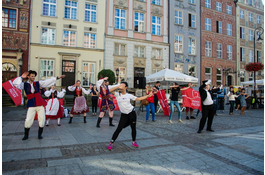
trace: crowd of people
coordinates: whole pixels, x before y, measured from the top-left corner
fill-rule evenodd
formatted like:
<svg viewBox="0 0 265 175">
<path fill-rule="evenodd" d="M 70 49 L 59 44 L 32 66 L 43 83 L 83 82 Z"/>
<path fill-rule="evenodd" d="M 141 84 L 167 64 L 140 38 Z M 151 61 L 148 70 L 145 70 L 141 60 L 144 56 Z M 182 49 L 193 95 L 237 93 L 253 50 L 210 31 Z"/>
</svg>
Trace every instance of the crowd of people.
<svg viewBox="0 0 265 175">
<path fill-rule="evenodd" d="M 89 89 L 82 88 L 79 79 L 74 85 L 68 86 L 68 90 L 74 92 L 74 99 L 72 108 L 70 114 L 70 119 L 68 123 L 71 124 L 73 120 L 73 116 L 82 114 L 84 118 L 84 123 L 86 123 L 86 115 L 89 111 L 89 107 L 83 94 L 91 94 L 92 108 L 92 114 L 93 116 L 97 115 L 97 110 L 99 95 L 101 96 L 100 112 L 96 123 L 96 127 L 100 127 L 101 121 L 107 111 L 109 116 L 109 126 L 115 126 L 113 123 L 113 113 L 115 106 L 111 95 L 115 96 L 121 115 L 118 126 L 114 132 L 108 147 L 109 150 L 111 150 L 116 139 L 123 128 L 130 126 L 132 131 L 132 146 L 137 147 L 139 146 L 136 141 L 136 126 L 137 116 L 134 107 L 129 100 L 138 101 L 146 101 L 146 123 L 149 119 L 150 111 L 152 116 L 152 121 L 155 122 L 155 116 L 157 111 L 158 101 L 157 93 L 160 88 L 160 81 L 156 82 L 155 86 L 151 87 L 146 86 L 146 95 L 142 97 L 137 97 L 128 93 L 128 86 L 127 82 L 122 82 L 119 84 L 113 85 L 109 85 L 108 76 L 97 81 L 95 85 L 90 85 Z M 37 74 L 35 71 L 24 72 L 20 77 L 15 79 L 13 83 L 16 88 L 20 89 L 24 89 L 28 99 L 27 106 L 28 110 L 25 122 L 25 130 L 23 140 L 27 140 L 28 139 L 30 127 L 32 126 L 35 114 L 37 113 L 39 125 L 38 138 L 41 139 L 46 119 L 46 126 L 49 126 L 50 119 L 58 119 L 58 126 L 60 126 L 60 119 L 62 116 L 57 114 L 61 106 L 59 100 L 62 99 L 66 91 L 64 88 L 61 92 L 55 91 L 55 86 L 56 80 L 66 77 L 63 75 L 45 80 L 35 81 L 35 78 Z M 213 86 L 210 88 L 211 80 L 205 80 L 200 87 L 199 91 L 201 99 L 202 115 L 199 126 L 198 133 L 201 133 L 207 120 L 207 131 L 215 132 L 212 128 L 212 122 L 217 110 L 224 111 L 224 103 L 226 96 L 229 98 L 230 107 L 229 114 L 233 115 L 234 107 L 237 111 L 241 106 L 241 114 L 243 115 L 246 108 L 246 100 L 249 96 L 245 93 L 245 89 L 239 88 L 237 92 L 235 92 L 232 86 L 227 94 L 222 85 L 217 87 Z M 182 123 L 181 114 L 181 108 L 179 102 L 179 92 L 186 90 L 193 87 L 193 83 L 188 83 L 188 87 L 181 88 L 177 83 L 173 83 L 170 87 L 170 108 L 169 123 L 172 123 L 172 120 L 174 112 L 174 105 L 177 109 L 178 113 L 178 121 Z M 186 107 L 186 120 L 192 119 L 196 119 L 193 115 L 193 109 Z M 50 87 L 50 90 L 44 91 L 46 87 Z M 23 82 L 27 77 L 28 81 Z M 47 98 L 46 102 L 43 98 Z M 199 113 L 198 109 L 196 117 Z"/>
</svg>

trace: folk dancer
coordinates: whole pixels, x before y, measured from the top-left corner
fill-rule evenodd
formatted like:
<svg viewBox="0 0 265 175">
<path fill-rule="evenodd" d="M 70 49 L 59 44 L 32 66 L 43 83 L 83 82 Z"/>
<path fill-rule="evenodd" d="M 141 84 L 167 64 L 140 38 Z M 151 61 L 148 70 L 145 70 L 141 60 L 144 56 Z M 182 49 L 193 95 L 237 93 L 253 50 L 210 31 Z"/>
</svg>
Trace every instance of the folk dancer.
<svg viewBox="0 0 265 175">
<path fill-rule="evenodd" d="M 54 85 L 52 85 L 50 90 L 49 91 L 45 91 L 44 95 L 49 99 L 46 106 L 46 118 L 47 118 L 46 122 L 46 126 L 49 126 L 49 123 L 50 119 L 57 119 L 58 121 L 58 126 L 62 126 L 60 124 L 60 119 L 61 119 L 57 114 L 59 110 L 60 106 L 58 98 L 63 98 L 63 97 L 65 94 L 66 90 L 64 89 L 63 88 L 61 92 L 56 91 Z"/>
<path fill-rule="evenodd" d="M 42 139 L 43 137 L 42 136 L 43 130 L 45 123 L 45 112 L 44 108 L 46 105 L 46 103 L 39 93 L 40 89 L 40 87 L 44 88 L 45 87 L 49 87 L 55 84 L 56 80 L 60 79 L 65 77 L 65 75 L 50 78 L 50 79 L 38 81 L 35 81 L 35 78 L 38 72 L 31 70 L 28 72 L 24 72 L 21 76 L 16 78 L 13 82 L 14 86 L 19 89 L 22 90 L 24 89 L 28 99 L 27 106 L 28 110 L 27 112 L 27 116 L 25 122 L 25 129 L 24 136 L 22 140 L 26 140 L 28 139 L 30 127 L 32 126 L 36 112 L 38 115 L 39 128 L 38 133 L 38 139 Z M 25 78 L 28 78 L 28 81 L 24 83 L 21 81 Z"/>
<path fill-rule="evenodd" d="M 100 123 L 103 117 L 107 110 L 110 110 L 108 111 L 109 115 L 109 126 L 116 126 L 112 124 L 113 116 L 113 111 L 115 108 L 115 106 L 111 97 L 111 93 L 110 93 L 109 89 L 119 86 L 119 84 L 117 85 L 110 86 L 105 84 L 108 79 L 108 77 L 103 78 L 105 79 L 100 79 L 100 80 L 96 82 L 97 89 L 101 95 L 102 101 L 100 109 L 100 113 L 98 118 L 96 127 L 100 128 Z"/>
<path fill-rule="evenodd" d="M 86 121 L 86 113 L 89 112 L 89 108 L 88 108 L 86 100 L 84 96 L 82 96 L 82 92 L 87 95 L 90 94 L 92 87 L 92 85 L 90 85 L 90 89 L 89 90 L 85 90 L 85 88 L 81 87 L 81 81 L 79 80 L 77 80 L 75 84 L 71 86 L 68 86 L 68 90 L 71 91 L 75 91 L 75 95 L 74 102 L 73 106 L 70 112 L 70 117 L 69 124 L 71 124 L 72 123 L 73 115 L 78 115 L 83 114 L 84 118 L 84 123 L 88 123 Z"/>
</svg>

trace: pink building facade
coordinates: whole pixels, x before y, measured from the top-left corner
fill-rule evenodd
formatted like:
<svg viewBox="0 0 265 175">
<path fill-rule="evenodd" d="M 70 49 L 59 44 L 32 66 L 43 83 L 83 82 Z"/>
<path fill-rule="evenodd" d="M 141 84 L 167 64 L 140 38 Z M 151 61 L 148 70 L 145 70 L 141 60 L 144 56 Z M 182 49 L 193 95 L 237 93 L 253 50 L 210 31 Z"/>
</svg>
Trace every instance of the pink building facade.
<svg viewBox="0 0 265 175">
<path fill-rule="evenodd" d="M 105 53 L 104 66 L 106 69 L 110 69 L 114 71 L 116 75 L 116 81 L 120 82 L 123 81 L 127 81 L 129 85 L 129 88 L 136 88 L 137 80 L 138 80 L 151 74 L 161 70 L 166 67 L 169 68 L 169 55 L 168 32 L 168 0 L 107 0 L 106 19 L 106 30 Z"/>
</svg>

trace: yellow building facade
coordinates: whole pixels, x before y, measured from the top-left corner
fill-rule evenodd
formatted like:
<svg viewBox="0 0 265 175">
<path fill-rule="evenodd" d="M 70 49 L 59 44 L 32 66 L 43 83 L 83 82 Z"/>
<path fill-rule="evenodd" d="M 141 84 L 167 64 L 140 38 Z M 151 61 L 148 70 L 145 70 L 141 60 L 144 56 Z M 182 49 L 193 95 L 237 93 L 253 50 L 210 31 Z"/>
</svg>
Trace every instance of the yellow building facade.
<svg viewBox="0 0 265 175">
<path fill-rule="evenodd" d="M 103 69 L 104 55 L 104 43 L 105 21 L 105 0 L 44 0 L 42 1 L 32 1 L 32 14 L 31 29 L 29 66 L 30 70 L 34 70 L 38 72 L 36 80 L 40 80 L 49 78 L 53 76 L 66 75 L 64 79 L 57 81 L 56 86 L 66 86 L 73 85 L 78 80 L 80 80 L 83 87 L 87 87 L 91 84 L 95 84 L 97 80 L 97 75 L 100 70 Z"/>
</svg>

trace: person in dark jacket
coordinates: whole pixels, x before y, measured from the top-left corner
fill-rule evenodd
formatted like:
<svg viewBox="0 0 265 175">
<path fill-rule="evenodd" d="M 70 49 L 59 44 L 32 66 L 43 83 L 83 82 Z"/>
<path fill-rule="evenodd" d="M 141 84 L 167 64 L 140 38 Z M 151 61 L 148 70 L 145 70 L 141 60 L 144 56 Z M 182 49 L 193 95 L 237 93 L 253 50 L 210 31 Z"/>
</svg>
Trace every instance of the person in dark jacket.
<svg viewBox="0 0 265 175">
<path fill-rule="evenodd" d="M 202 114 L 202 119 L 201 117 L 198 133 L 202 133 L 201 132 L 203 129 L 207 119 L 208 117 L 207 125 L 207 129 L 205 130 L 213 132 L 215 131 L 211 128 L 214 115 L 214 103 L 212 97 L 212 93 L 214 93 L 218 91 L 222 88 L 222 84 L 220 88 L 218 88 L 210 90 L 210 88 L 211 80 L 204 80 L 202 84 L 199 89 L 200 96 L 201 96 Z"/>
</svg>

